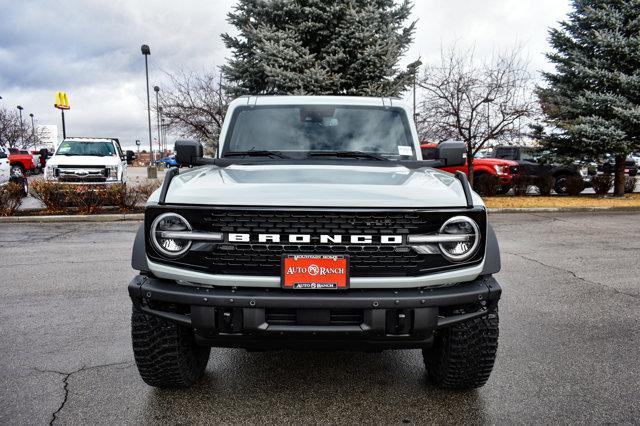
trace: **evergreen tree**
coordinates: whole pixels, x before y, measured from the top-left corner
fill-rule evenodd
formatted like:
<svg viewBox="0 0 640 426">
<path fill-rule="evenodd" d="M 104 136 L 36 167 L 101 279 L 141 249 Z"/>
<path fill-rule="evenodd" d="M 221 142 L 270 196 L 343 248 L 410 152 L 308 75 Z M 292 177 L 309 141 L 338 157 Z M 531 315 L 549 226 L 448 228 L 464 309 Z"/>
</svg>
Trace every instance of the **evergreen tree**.
<svg viewBox="0 0 640 426">
<path fill-rule="evenodd" d="M 579 157 L 595 158 L 605 153 L 616 155 L 615 195 L 624 194 L 624 161 L 627 155 L 640 144 L 640 0 L 573 0 L 573 11 L 566 20 L 560 23 L 560 28 L 550 30 L 550 43 L 555 51 L 546 56 L 555 66 L 555 72 L 542 73 L 548 85 L 538 91 L 542 108 L 548 120 L 559 132 L 547 139 L 546 144 L 561 154 Z"/>
<path fill-rule="evenodd" d="M 221 35 L 225 44 L 234 55 L 222 69 L 226 80 L 230 83 L 227 89 L 235 96 L 246 94 L 292 94 L 397 96 L 413 82 L 420 63 L 416 61 L 402 71 L 397 64 L 412 41 L 415 23 L 404 26 L 411 13 L 412 5 L 410 0 L 403 0 L 401 4 L 396 4 L 394 0 L 240 0 L 227 20 L 239 30 L 239 36 Z"/>
</svg>

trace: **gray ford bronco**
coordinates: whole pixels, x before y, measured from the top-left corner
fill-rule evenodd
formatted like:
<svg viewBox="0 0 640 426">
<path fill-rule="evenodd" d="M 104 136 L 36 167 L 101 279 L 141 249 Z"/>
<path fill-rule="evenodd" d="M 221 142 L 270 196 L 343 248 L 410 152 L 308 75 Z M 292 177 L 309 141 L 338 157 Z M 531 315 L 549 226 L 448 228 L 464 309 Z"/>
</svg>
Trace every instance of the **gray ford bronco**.
<svg viewBox="0 0 640 426">
<path fill-rule="evenodd" d="M 411 114 L 398 99 L 346 97 L 250 96 L 232 101 L 223 125 L 215 158 L 204 158 L 201 144 L 193 141 L 176 141 L 176 160 L 185 167 L 169 169 L 161 188 L 150 197 L 133 247 L 132 266 L 140 272 L 127 287 L 132 301 L 132 342 L 137 367 L 145 383 L 159 387 L 188 387 L 205 372 L 211 347 L 231 347 L 251 350 L 322 349 L 378 351 L 386 349 L 422 349 L 429 382 L 443 387 L 464 389 L 482 386 L 489 378 L 497 352 L 499 283 L 491 276 L 500 270 L 499 248 L 482 200 L 470 188 L 464 173 L 453 175 L 435 168 L 465 164 L 463 143 L 451 141 L 439 144 L 436 159 L 423 160 Z"/>
</svg>

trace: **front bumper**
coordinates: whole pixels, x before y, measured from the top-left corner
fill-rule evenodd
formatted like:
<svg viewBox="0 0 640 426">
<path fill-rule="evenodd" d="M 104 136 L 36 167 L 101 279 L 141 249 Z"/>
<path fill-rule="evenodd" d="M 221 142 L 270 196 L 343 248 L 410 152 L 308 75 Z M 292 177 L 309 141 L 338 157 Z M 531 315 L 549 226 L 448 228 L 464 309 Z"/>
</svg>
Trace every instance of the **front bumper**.
<svg viewBox="0 0 640 426">
<path fill-rule="evenodd" d="M 484 276 L 472 281 L 448 287 L 416 289 L 380 290 L 355 290 L 326 292 L 254 288 L 204 288 L 179 284 L 138 274 L 129 285 L 130 298 L 146 313 L 174 321 L 194 329 L 199 344 L 220 347 L 241 347 L 251 349 L 276 349 L 293 347 L 318 348 L 339 347 L 377 350 L 391 348 L 418 348 L 431 346 L 436 329 L 495 312 L 502 289 L 492 276 Z"/>
</svg>

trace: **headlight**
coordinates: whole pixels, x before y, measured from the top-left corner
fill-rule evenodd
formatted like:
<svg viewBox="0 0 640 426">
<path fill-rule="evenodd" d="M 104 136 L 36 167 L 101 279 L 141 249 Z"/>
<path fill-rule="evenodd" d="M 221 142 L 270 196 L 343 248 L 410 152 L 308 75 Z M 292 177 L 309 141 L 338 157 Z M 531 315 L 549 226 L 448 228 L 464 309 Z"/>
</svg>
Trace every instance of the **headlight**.
<svg viewBox="0 0 640 426">
<path fill-rule="evenodd" d="M 118 173 L 119 169 L 117 166 L 113 166 L 113 167 L 107 169 L 108 171 L 107 181 L 108 180 L 118 180 Z"/>
<path fill-rule="evenodd" d="M 162 234 L 166 232 L 178 232 L 191 231 L 192 228 L 185 218 L 175 213 L 164 213 L 157 217 L 153 222 L 150 229 L 150 239 L 155 248 L 162 254 L 168 257 L 178 257 L 188 251 L 191 245 L 191 241 L 182 239 L 168 238 Z"/>
<path fill-rule="evenodd" d="M 52 180 L 54 177 L 54 167 L 50 165 L 46 165 L 45 167 L 44 174 L 44 178 L 47 180 Z"/>
<path fill-rule="evenodd" d="M 442 242 L 438 244 L 443 255 L 449 260 L 458 262 L 463 261 L 471 257 L 477 250 L 481 241 L 480 231 L 477 223 L 468 217 L 464 216 L 457 216 L 449 219 L 443 224 L 439 231 L 439 235 L 457 235 L 461 236 L 461 241 Z M 467 238 L 462 238 L 463 235 Z"/>
<path fill-rule="evenodd" d="M 495 165 L 493 166 L 497 174 L 501 175 L 505 175 L 508 174 L 509 170 L 508 166 Z"/>
</svg>

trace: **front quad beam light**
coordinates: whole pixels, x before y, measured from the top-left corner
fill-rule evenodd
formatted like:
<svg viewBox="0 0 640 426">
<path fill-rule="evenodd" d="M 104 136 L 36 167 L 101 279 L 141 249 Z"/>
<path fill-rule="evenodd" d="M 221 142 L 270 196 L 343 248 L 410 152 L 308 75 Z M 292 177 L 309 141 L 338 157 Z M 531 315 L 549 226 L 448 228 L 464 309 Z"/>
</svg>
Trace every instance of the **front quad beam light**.
<svg viewBox="0 0 640 426">
<path fill-rule="evenodd" d="M 223 234 L 215 232 L 206 232 L 184 231 L 160 231 L 159 234 L 160 238 L 167 239 L 176 239 L 194 241 L 223 241 Z"/>
<path fill-rule="evenodd" d="M 432 235 L 411 235 L 407 237 L 407 243 L 417 244 L 432 243 L 436 244 L 441 243 L 466 242 L 471 240 L 476 236 L 473 234 L 436 234 Z"/>
<path fill-rule="evenodd" d="M 441 254 L 450 261 L 455 262 L 461 262 L 466 260 L 475 254 L 479 246 L 481 239 L 480 229 L 476 222 L 470 218 L 465 216 L 456 216 L 447 220 L 442 226 L 437 234 L 427 235 L 411 235 L 407 237 L 407 241 L 419 254 L 436 254 L 438 247 Z"/>
</svg>

